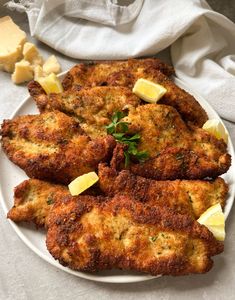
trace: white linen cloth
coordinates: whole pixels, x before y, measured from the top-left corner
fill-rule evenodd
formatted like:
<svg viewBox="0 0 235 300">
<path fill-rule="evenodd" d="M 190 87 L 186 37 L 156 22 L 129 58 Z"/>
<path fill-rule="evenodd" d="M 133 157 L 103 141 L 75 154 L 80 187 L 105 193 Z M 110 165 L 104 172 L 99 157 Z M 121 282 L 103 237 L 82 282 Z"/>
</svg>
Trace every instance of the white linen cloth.
<svg viewBox="0 0 235 300">
<path fill-rule="evenodd" d="M 235 24 L 222 15 L 212 11 L 208 4 L 203 0 L 135 0 L 128 6 L 121 6 L 110 0 L 70 0 L 48 1 L 36 0 L 32 1 L 23 0 L 19 5 L 27 11 L 30 26 L 31 34 L 43 42 L 70 57 L 82 59 L 123 59 L 134 57 L 154 55 L 171 45 L 171 51 L 172 61 L 178 77 L 186 82 L 206 98 L 223 118 L 235 122 Z"/>
</svg>

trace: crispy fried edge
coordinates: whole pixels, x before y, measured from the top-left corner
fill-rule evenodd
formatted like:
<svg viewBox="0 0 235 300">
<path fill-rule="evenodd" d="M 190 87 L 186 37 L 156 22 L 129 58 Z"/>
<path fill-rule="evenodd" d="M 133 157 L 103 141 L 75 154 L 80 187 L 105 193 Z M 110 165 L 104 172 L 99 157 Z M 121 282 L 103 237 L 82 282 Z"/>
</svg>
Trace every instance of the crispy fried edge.
<svg viewBox="0 0 235 300">
<path fill-rule="evenodd" d="M 51 162 L 53 166 L 48 167 L 44 162 L 48 162 L 48 157 L 38 154 L 34 159 L 30 159 L 27 157 L 20 156 L 15 157 L 15 151 L 8 142 L 9 136 L 9 131 L 10 125 L 21 117 L 21 116 L 11 120 L 4 120 L 1 130 L 2 139 L 1 141 L 3 150 L 11 161 L 17 165 L 24 170 L 27 175 L 31 178 L 35 178 L 43 180 L 53 181 L 54 183 L 58 183 L 67 184 L 75 178 L 73 175 L 65 171 L 71 166 L 70 172 L 72 173 L 74 166 L 68 164 L 68 162 L 64 161 L 64 153 L 61 151 L 57 153 Z M 109 161 L 112 155 L 112 151 L 116 144 L 116 143 L 113 137 L 108 135 L 103 138 L 98 138 L 94 140 L 90 140 L 88 136 L 87 136 L 90 142 L 86 144 L 89 146 L 86 150 L 87 155 L 91 151 L 99 148 L 95 145 L 101 145 L 103 141 L 103 147 L 105 144 L 106 150 L 106 156 L 103 157 L 103 161 Z M 89 162 L 91 166 L 96 165 L 96 157 L 95 153 L 91 153 Z M 36 117 L 40 117 L 42 115 L 33 115 Z M 73 119 L 64 114 L 68 118 L 69 118 L 75 122 Z M 94 169 L 98 168 L 98 162 Z M 64 113 L 58 112 L 62 115 Z M 17 129 L 19 125 L 17 122 Z M 80 134 L 80 131 L 77 132 Z"/>
<path fill-rule="evenodd" d="M 223 154 L 219 159 L 218 163 L 212 164 L 208 164 L 208 159 L 202 155 L 203 163 L 205 163 L 205 167 L 202 171 L 195 163 L 197 161 L 198 157 L 194 151 L 181 148 L 176 148 L 170 147 L 167 149 L 162 151 L 155 157 L 147 159 L 145 162 L 139 163 L 132 163 L 129 167 L 130 171 L 136 175 L 151 179 L 160 180 L 167 180 L 186 179 L 195 180 L 193 179 L 215 178 L 227 172 L 230 167 L 231 163 L 231 155 L 227 153 Z M 127 146 L 120 143 L 118 143 L 114 149 L 112 158 L 110 164 L 112 168 L 118 170 L 125 169 L 124 164 L 125 159 L 124 152 Z M 187 158 L 187 162 L 188 168 L 184 168 L 184 161 L 176 159 L 176 156 L 183 156 Z"/>
<path fill-rule="evenodd" d="M 14 189 L 14 204 L 12 208 L 8 211 L 7 218 L 8 218 L 17 223 L 22 222 L 30 222 L 34 223 L 38 227 L 45 227 L 46 223 L 46 219 L 49 213 L 49 211 L 56 198 L 55 199 L 55 194 L 63 196 L 70 194 L 66 186 L 54 184 L 36 179 L 29 179 L 24 181 L 18 185 Z M 32 188 L 36 188 L 35 191 L 36 192 L 35 199 L 27 199 L 32 193 Z M 44 193 L 46 190 L 48 193 L 45 197 L 45 199 L 42 199 L 40 193 L 40 189 L 43 189 Z M 48 196 L 50 196 L 52 202 L 47 204 Z M 38 198 L 45 201 L 40 201 L 41 207 L 36 206 L 39 204 Z M 54 189 L 54 195 L 50 195 Z"/>
<path fill-rule="evenodd" d="M 81 63 L 76 65 L 72 68 L 69 71 L 65 76 L 62 82 L 62 83 L 64 90 L 68 90 L 72 88 L 74 79 L 74 74 L 75 74 L 83 68 L 87 68 L 87 67 L 101 64 L 107 64 L 111 66 L 121 62 L 127 62 L 128 64 L 127 68 L 136 62 L 141 61 L 148 60 L 148 62 L 152 60 L 152 67 L 158 69 L 167 76 L 170 76 L 174 74 L 174 69 L 172 66 L 168 65 L 159 59 L 155 58 L 146 58 L 144 59 L 130 59 L 126 61 L 125 60 L 121 61 L 111 61 L 107 60 L 101 61 L 90 61 L 86 63 Z"/>
<path fill-rule="evenodd" d="M 134 270 L 142 272 L 146 272 L 155 275 L 163 274 L 166 275 L 185 275 L 191 273 L 204 273 L 211 269 L 213 262 L 210 257 L 218 254 L 223 251 L 223 244 L 215 240 L 211 232 L 204 226 L 193 220 L 186 215 L 179 215 L 168 209 L 156 207 L 152 208 L 122 196 L 117 196 L 111 200 L 100 202 L 95 198 L 80 197 L 67 197 L 61 200 L 63 203 L 63 208 L 60 212 L 60 207 L 61 203 L 57 202 L 53 207 L 50 214 L 48 223 L 49 227 L 46 242 L 48 250 L 56 260 L 57 258 L 61 264 L 76 270 L 93 272 L 106 269 L 118 268 L 126 270 Z M 164 231 L 168 230 L 172 232 L 177 230 L 186 234 L 191 238 L 196 239 L 200 239 L 204 241 L 206 248 L 206 263 L 202 269 L 198 272 L 195 270 L 195 266 L 189 264 L 184 258 L 172 261 L 166 260 L 151 262 L 150 266 L 141 267 L 137 262 L 129 259 L 126 252 L 120 258 L 117 254 L 109 253 L 108 250 L 103 253 L 98 249 L 93 248 L 90 261 L 82 268 L 77 267 L 69 257 L 68 260 L 63 259 L 63 251 L 70 246 L 67 254 L 74 249 L 73 241 L 69 242 L 69 236 L 78 229 L 78 220 L 85 214 L 91 211 L 95 206 L 99 210 L 103 210 L 115 216 L 122 215 L 124 209 L 130 214 L 130 218 L 137 224 L 142 224 L 157 225 L 160 231 Z M 69 212 L 66 211 L 66 204 L 69 208 Z"/>
<path fill-rule="evenodd" d="M 185 182 L 193 185 L 197 185 L 197 183 L 200 188 L 200 183 L 205 184 L 205 183 L 217 185 L 220 185 L 221 189 L 221 196 L 220 194 L 221 201 L 219 202 L 223 208 L 224 208 L 228 191 L 228 186 L 222 178 L 218 177 L 214 181 L 190 180 L 180 180 L 178 179 L 174 181 L 166 180 L 168 181 L 157 181 L 139 176 L 132 173 L 128 170 L 121 170 L 119 173 L 117 170 L 113 169 L 104 163 L 100 163 L 98 168 L 99 182 L 99 186 L 106 196 L 112 197 L 118 194 L 125 195 L 132 197 L 136 200 L 147 204 L 153 206 L 158 206 L 158 196 L 156 192 L 155 196 L 148 194 L 148 189 L 154 187 L 155 183 L 159 190 L 164 189 L 165 184 L 171 185 L 175 183 L 178 184 L 174 187 L 180 186 L 180 189 L 186 193 L 187 188 L 182 187 L 181 183 Z M 195 213 L 193 204 L 190 201 L 189 197 L 187 197 L 188 202 L 183 205 L 183 203 L 179 203 L 177 207 L 182 209 L 175 212 L 183 214 L 187 213 L 195 218 L 199 218 L 202 212 L 204 212 L 210 206 L 206 206 L 204 210 L 198 215 Z M 169 198 L 164 202 L 164 206 L 171 207 L 170 202 L 174 199 Z M 174 207 L 176 209 L 176 202 L 173 201 Z M 191 209 L 187 212 L 186 211 L 187 206 Z M 168 196 L 174 197 L 171 193 Z M 161 199 L 160 206 L 163 206 Z M 206 201 L 201 200 L 201 204 Z M 192 194 L 188 191 L 193 199 Z"/>
</svg>

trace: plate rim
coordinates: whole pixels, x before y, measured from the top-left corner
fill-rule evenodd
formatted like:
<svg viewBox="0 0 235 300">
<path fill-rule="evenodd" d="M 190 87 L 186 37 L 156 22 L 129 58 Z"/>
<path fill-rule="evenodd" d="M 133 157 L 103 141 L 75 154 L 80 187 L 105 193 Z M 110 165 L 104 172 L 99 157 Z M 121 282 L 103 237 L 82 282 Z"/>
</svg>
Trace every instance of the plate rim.
<svg viewBox="0 0 235 300">
<path fill-rule="evenodd" d="M 20 225 L 16 224 L 9 219 L 7 219 L 13 229 L 24 244 L 28 247 L 36 254 L 45 261 L 55 267 L 72 275 L 85 279 L 97 282 L 112 283 L 127 283 L 142 282 L 155 279 L 161 277 L 161 275 L 157 276 L 153 276 L 146 274 L 134 276 L 130 274 L 121 276 L 117 275 L 104 276 L 90 273 L 76 271 L 63 266 L 51 257 L 47 256 L 39 249 L 32 242 L 22 231 Z M 206 105 L 209 110 L 213 111 L 213 113 L 222 123 L 228 131 L 223 121 L 218 114 L 210 104 L 199 94 L 187 83 L 176 77 L 173 77 L 175 83 L 187 91 L 190 92 L 203 107 L 204 109 Z M 235 190 L 235 174 L 233 179 L 231 190 L 230 190 L 232 198 L 226 207 L 226 211 L 225 218 L 227 219 L 232 207 L 234 202 Z M 31 96 L 29 94 L 17 107 L 10 116 L 10 119 L 18 115 L 18 113 L 27 102 L 31 100 Z M 235 170 L 235 153 L 234 149 L 230 135 L 229 134 L 228 143 L 230 147 L 232 161 L 231 168 L 233 167 Z M 8 210 L 5 199 L 3 195 L 2 187 L 0 182 L 0 196 L 2 200 L 1 205 L 5 214 L 7 214 Z M 64 71 L 57 76 L 61 79 L 68 71 Z M 0 148 L 0 155 L 5 155 L 1 146 Z M 125 280 L 127 275 L 129 280 Z"/>
</svg>

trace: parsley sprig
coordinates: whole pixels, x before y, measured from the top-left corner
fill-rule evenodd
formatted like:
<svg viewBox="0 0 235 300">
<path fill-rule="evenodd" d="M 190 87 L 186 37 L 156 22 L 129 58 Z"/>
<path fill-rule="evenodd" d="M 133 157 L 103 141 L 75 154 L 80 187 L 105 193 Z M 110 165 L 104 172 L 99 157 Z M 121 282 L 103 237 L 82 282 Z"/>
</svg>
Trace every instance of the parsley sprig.
<svg viewBox="0 0 235 300">
<path fill-rule="evenodd" d="M 114 138 L 119 142 L 127 145 L 128 146 L 126 150 L 124 151 L 125 159 L 125 166 L 128 166 L 130 162 L 131 157 L 135 158 L 136 159 L 141 162 L 145 161 L 148 157 L 149 156 L 147 152 L 145 151 L 138 151 L 137 147 L 138 143 L 140 140 L 140 135 L 138 134 L 131 135 L 127 134 L 129 122 L 119 121 L 126 116 L 125 113 L 121 112 L 115 112 L 111 119 L 113 121 L 108 125 L 106 127 L 107 133 L 113 135 Z"/>
<path fill-rule="evenodd" d="M 110 134 L 114 135 L 115 133 L 118 136 L 124 135 L 127 131 L 128 129 L 128 122 L 119 121 L 127 115 L 123 112 L 115 112 L 111 119 L 113 121 L 108 125 L 106 127 L 107 133 Z M 117 129 L 120 132 L 124 132 L 122 133 L 117 133 Z"/>
</svg>

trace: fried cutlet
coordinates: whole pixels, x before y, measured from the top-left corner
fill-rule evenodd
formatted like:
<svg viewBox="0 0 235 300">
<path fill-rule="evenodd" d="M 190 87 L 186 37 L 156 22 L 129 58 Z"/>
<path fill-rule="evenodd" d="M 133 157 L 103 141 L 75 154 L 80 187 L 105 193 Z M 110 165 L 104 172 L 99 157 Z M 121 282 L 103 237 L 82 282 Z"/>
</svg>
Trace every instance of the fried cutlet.
<svg viewBox="0 0 235 300">
<path fill-rule="evenodd" d="M 147 204 L 152 207 L 156 206 L 169 207 L 178 213 L 190 215 L 197 219 L 207 208 L 219 202 L 224 209 L 228 188 L 222 177 L 212 181 L 188 180 L 162 181 L 157 181 L 144 178 L 133 174 L 126 170 L 118 172 L 104 164 L 100 164 L 98 173 L 99 179 L 98 186 L 85 191 L 85 195 L 95 195 L 103 193 L 110 197 L 120 194 L 129 196 L 136 200 Z M 14 204 L 8 213 L 8 218 L 15 222 L 32 222 L 38 226 L 45 226 L 45 222 L 52 204 L 54 203 L 56 199 L 70 194 L 67 186 L 55 184 L 40 180 L 34 179 L 29 179 L 18 185 L 14 190 Z"/>
<path fill-rule="evenodd" d="M 172 106 L 148 104 L 140 106 L 129 112 L 129 115 L 121 120 L 129 122 L 129 133 L 132 134 L 136 133 L 140 134 L 140 140 L 138 147 L 138 151 L 147 151 L 150 158 L 143 163 L 139 164 L 132 164 L 129 169 L 134 173 L 141 176 L 158 180 L 191 179 L 201 179 L 206 177 L 210 177 L 214 178 L 224 173 L 229 169 L 231 162 L 230 156 L 227 152 L 227 145 L 222 139 L 218 139 L 203 129 L 185 124 L 178 113 Z M 119 144 L 113 155 L 112 166 L 119 170 L 119 166 L 124 158 L 123 154 L 125 146 Z"/>
<path fill-rule="evenodd" d="M 7 215 L 8 218 L 15 222 L 32 222 L 39 227 L 44 227 L 46 218 L 48 215 L 51 207 L 55 200 L 55 194 L 59 197 L 65 196 L 70 194 L 67 187 L 62 185 L 54 184 L 40 180 L 34 179 L 30 179 L 24 181 L 20 184 L 14 189 L 14 206 L 10 210 Z"/>
<path fill-rule="evenodd" d="M 140 201 L 152 207 L 158 206 L 165 207 L 169 207 L 178 213 L 184 214 L 188 214 L 197 219 L 204 212 L 211 206 L 217 203 L 221 204 L 224 209 L 226 197 L 228 192 L 228 186 L 222 178 L 218 178 L 213 181 L 191 180 L 157 181 L 144 178 L 133 174 L 128 170 L 123 170 L 119 172 L 111 168 L 104 164 L 99 164 L 98 172 L 100 189 L 108 196 L 112 197 L 118 194 L 126 195 L 129 196 L 137 201 Z"/>
<path fill-rule="evenodd" d="M 2 139 L 2 146 L 9 159 L 25 171 L 29 177 L 51 181 L 57 183 L 62 183 L 66 184 L 78 176 L 97 169 L 99 162 L 104 161 L 108 161 L 112 153 L 115 143 L 113 137 L 109 136 L 92 140 L 82 131 L 78 123 L 72 118 L 58 111 L 44 113 L 40 115 L 30 115 L 17 117 L 12 120 L 4 120 L 1 131 Z"/>
<path fill-rule="evenodd" d="M 109 124 L 114 113 L 118 111 L 124 111 L 127 113 L 131 108 L 136 107 L 140 104 L 140 99 L 133 94 L 128 88 L 122 87 L 95 87 L 88 89 L 84 89 L 80 91 L 66 91 L 62 93 L 47 95 L 41 87 L 36 81 L 31 81 L 28 86 L 29 92 L 34 99 L 41 113 L 42 112 L 56 110 L 61 111 L 75 118 L 87 135 L 93 138 L 99 137 L 107 135 L 105 126 Z"/>
<path fill-rule="evenodd" d="M 112 85 L 112 81 L 116 74 L 120 74 L 121 71 L 126 81 L 124 86 L 128 86 L 128 81 L 133 84 L 133 78 L 135 73 L 147 69 L 159 70 L 160 71 L 167 76 L 170 76 L 174 74 L 174 70 L 173 67 L 156 58 L 148 58 L 146 59 L 131 59 L 124 61 L 105 61 L 95 62 L 91 61 L 87 63 L 80 63 L 74 66 L 66 75 L 63 81 L 63 86 L 65 90 L 69 90 L 73 89 L 78 90 L 82 87 L 86 86 L 87 87 L 97 86 Z"/>
<path fill-rule="evenodd" d="M 148 273 L 152 275 L 184 275 L 192 273 L 204 273 L 210 270 L 213 264 L 211 257 L 223 252 L 223 244 L 215 239 L 211 232 L 204 226 L 195 221 L 187 215 L 181 215 L 165 208 L 147 206 L 126 196 L 117 196 L 112 199 L 104 199 L 96 197 L 86 196 L 71 197 L 65 196 L 57 200 L 50 210 L 48 221 L 48 231 L 46 241 L 47 247 L 52 256 L 62 264 L 76 270 L 94 272 L 101 270 L 114 269 L 130 270 Z"/>
<path fill-rule="evenodd" d="M 132 89 L 136 81 L 140 78 L 144 78 L 162 85 L 167 89 L 167 92 L 159 102 L 159 103 L 173 106 L 180 114 L 185 121 L 190 122 L 197 126 L 201 127 L 208 119 L 206 112 L 196 100 L 194 97 L 176 85 L 167 75 L 171 75 L 171 72 L 164 72 L 168 69 L 163 62 L 161 65 L 158 60 L 150 59 L 144 60 L 129 60 L 125 62 L 100 63 L 88 64 L 79 64 L 72 68 L 67 74 L 63 82 L 65 90 L 79 90 L 83 87 L 88 87 L 104 85 L 109 86 L 125 86 Z"/>
<path fill-rule="evenodd" d="M 21 222 L 34 223 L 38 227 L 46 227 L 46 220 L 50 209 L 58 197 L 59 198 L 66 196 L 71 195 L 67 186 L 63 185 L 55 184 L 45 181 L 36 179 L 29 179 L 24 181 L 14 188 L 14 205 L 9 211 L 7 215 L 8 218 L 17 223 Z M 82 193 L 83 194 L 87 195 L 96 196 L 103 193 L 96 184 Z"/>
</svg>

